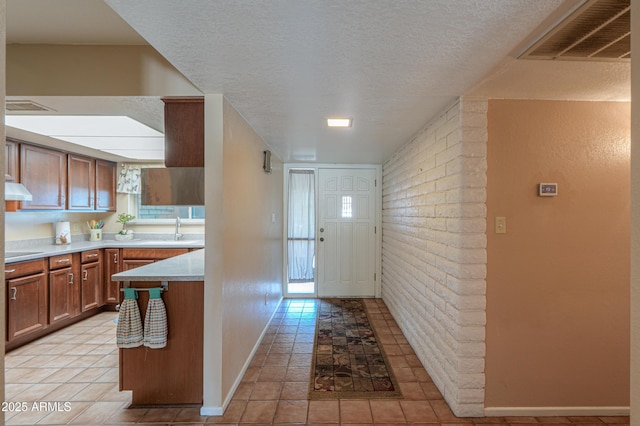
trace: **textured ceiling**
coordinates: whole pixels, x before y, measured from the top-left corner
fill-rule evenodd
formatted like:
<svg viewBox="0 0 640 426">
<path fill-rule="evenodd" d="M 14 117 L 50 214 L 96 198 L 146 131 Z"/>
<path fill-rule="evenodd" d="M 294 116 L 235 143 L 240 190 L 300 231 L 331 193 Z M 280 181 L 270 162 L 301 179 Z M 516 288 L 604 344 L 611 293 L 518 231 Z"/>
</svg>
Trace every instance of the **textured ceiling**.
<svg viewBox="0 0 640 426">
<path fill-rule="evenodd" d="M 7 37 L 8 43 L 131 44 L 149 43 L 204 93 L 222 93 L 284 161 L 381 163 L 446 106 L 460 95 L 546 99 L 629 100 L 629 63 L 589 63 L 578 64 L 514 59 L 583 0 L 234 0 L 104 0 L 24 0 L 7 0 Z M 355 124 L 348 130 L 327 129 L 323 123 L 326 116 L 351 116 Z M 142 108 L 140 115 L 151 126 L 161 121 L 144 103 L 134 100 L 129 106 Z M 89 108 L 86 98 L 81 108 Z"/>
<path fill-rule="evenodd" d="M 279 155 L 288 161 L 351 162 L 382 162 L 448 103 L 471 88 L 564 2 L 560 1 L 500 0 L 485 1 L 450 0 L 272 1 L 240 1 L 106 0 L 110 5 L 158 51 L 205 93 L 223 93 Z M 325 129 L 324 120 L 328 116 L 348 116 L 353 118 L 353 127 L 347 130 Z"/>
</svg>

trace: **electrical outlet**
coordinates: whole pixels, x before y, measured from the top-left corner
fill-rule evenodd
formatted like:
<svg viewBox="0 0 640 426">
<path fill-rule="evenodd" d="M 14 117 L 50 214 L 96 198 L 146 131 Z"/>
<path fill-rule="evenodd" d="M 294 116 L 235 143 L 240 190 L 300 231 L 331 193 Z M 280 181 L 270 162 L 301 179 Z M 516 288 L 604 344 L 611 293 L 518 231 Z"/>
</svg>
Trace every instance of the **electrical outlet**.
<svg viewBox="0 0 640 426">
<path fill-rule="evenodd" d="M 72 231 L 75 232 L 79 232 L 80 230 L 79 224 L 77 223 L 73 223 L 72 226 Z"/>
</svg>

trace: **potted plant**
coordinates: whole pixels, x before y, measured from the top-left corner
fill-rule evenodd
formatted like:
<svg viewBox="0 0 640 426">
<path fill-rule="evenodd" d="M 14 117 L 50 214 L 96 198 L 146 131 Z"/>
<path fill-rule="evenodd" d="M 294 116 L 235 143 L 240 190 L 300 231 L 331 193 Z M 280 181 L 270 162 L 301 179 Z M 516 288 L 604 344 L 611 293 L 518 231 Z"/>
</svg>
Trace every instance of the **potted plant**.
<svg viewBox="0 0 640 426">
<path fill-rule="evenodd" d="M 131 240 L 133 237 L 133 230 L 126 230 L 126 224 L 131 221 L 135 219 L 135 216 L 128 213 L 119 213 L 116 222 L 122 224 L 122 228 L 115 236 L 115 240 Z"/>
</svg>

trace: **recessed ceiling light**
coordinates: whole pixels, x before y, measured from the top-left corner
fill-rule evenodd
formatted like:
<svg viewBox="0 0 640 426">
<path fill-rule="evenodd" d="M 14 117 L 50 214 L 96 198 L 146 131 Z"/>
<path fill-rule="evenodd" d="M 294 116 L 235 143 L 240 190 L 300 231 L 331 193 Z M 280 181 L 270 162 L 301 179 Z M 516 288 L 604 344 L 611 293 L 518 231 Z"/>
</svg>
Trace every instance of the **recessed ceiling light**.
<svg viewBox="0 0 640 426">
<path fill-rule="evenodd" d="M 352 126 L 352 119 L 350 118 L 327 118 L 327 125 L 328 127 L 332 127 L 347 128 Z"/>
</svg>

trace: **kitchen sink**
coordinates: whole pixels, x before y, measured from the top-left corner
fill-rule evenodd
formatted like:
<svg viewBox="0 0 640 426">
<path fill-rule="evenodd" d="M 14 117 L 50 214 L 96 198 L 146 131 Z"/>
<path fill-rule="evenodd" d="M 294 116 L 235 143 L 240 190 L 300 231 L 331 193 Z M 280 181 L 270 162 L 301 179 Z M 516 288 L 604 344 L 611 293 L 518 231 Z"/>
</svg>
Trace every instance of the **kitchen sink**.
<svg viewBox="0 0 640 426">
<path fill-rule="evenodd" d="M 5 258 L 9 258 L 22 256 L 33 255 L 43 253 L 42 251 L 33 252 L 21 251 L 9 251 L 5 252 Z"/>
</svg>

